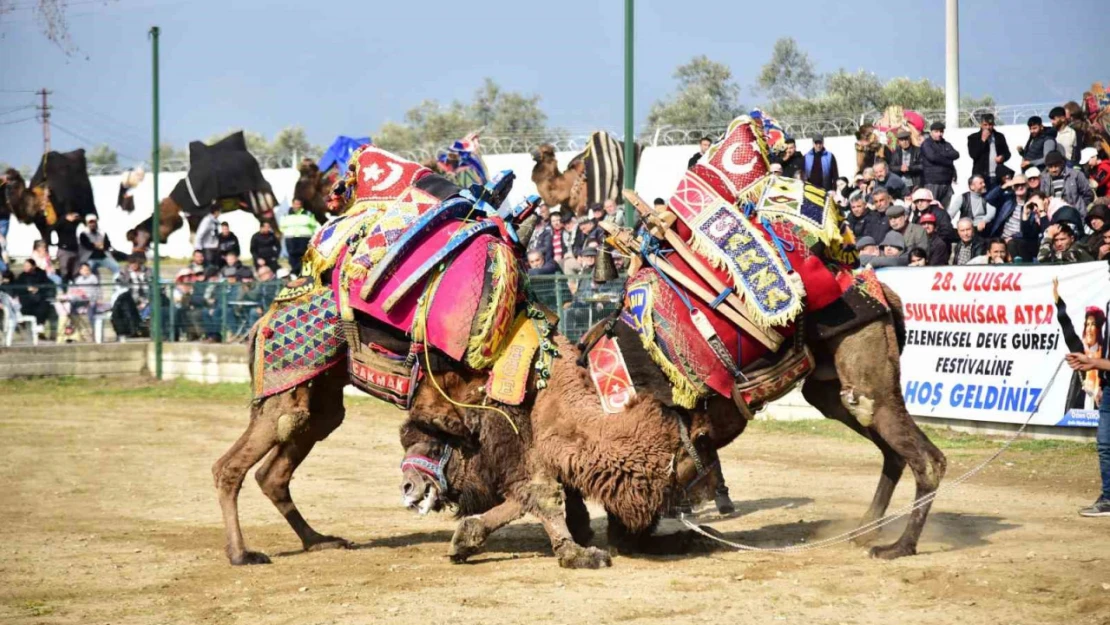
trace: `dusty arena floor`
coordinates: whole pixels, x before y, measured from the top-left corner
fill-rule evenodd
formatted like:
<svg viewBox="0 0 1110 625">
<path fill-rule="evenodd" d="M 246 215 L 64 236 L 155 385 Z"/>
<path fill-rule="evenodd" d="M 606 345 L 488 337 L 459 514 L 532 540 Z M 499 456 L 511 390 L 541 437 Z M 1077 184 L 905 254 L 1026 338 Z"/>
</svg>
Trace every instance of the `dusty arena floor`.
<svg viewBox="0 0 1110 625">
<path fill-rule="evenodd" d="M 297 538 L 250 478 L 244 487 L 241 506 L 247 544 L 275 557 L 270 566 L 232 568 L 224 557 L 222 528 L 209 466 L 241 432 L 247 417 L 246 386 L 96 382 L 4 382 L 0 402 L 0 476 L 5 492 L 0 510 L 0 622 L 11 623 L 125 624 L 130 623 L 533 623 L 1110 623 L 1110 520 L 1082 519 L 1075 512 L 1096 494 L 1097 471 L 1093 445 L 1025 441 L 974 481 L 938 498 L 917 556 L 892 562 L 869 560 L 861 547 L 840 546 L 793 557 L 728 552 L 661 559 L 617 557 L 608 571 L 569 571 L 558 568 L 540 526 L 528 519 L 491 538 L 490 551 L 466 565 L 451 565 L 444 556 L 455 523 L 446 515 L 421 518 L 399 506 L 399 412 L 369 401 L 351 401 L 346 423 L 311 455 L 294 480 L 294 498 L 317 529 L 354 540 L 358 549 L 301 554 Z M 878 451 L 836 424 L 759 422 L 724 453 L 725 471 L 739 509 L 733 518 L 706 520 L 732 539 L 767 546 L 814 540 L 849 529 L 870 500 L 879 470 Z M 949 476 L 960 474 L 996 447 L 991 441 L 932 432 L 950 458 Z M 896 495 L 895 506 L 910 500 L 908 479 Z M 604 520 L 595 510 L 595 530 L 604 537 Z M 888 541 L 902 528 L 899 523 L 881 537 Z"/>
</svg>

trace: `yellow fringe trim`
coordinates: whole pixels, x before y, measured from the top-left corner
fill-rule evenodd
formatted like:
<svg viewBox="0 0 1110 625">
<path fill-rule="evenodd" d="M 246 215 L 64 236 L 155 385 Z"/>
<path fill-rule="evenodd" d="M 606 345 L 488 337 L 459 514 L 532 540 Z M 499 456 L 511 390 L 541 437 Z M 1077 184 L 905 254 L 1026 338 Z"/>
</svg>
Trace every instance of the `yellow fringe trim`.
<svg viewBox="0 0 1110 625">
<path fill-rule="evenodd" d="M 652 359 L 660 368 L 671 383 L 672 389 L 672 399 L 678 405 L 688 409 L 693 408 L 700 397 L 705 395 L 706 389 L 701 389 L 685 376 L 678 367 L 669 360 L 661 349 L 655 342 L 655 334 L 652 316 L 654 305 L 654 295 L 655 289 L 660 288 L 658 279 L 653 277 L 650 281 L 650 287 L 647 291 L 647 300 L 644 304 L 641 330 L 638 334 L 642 345 Z"/>
<path fill-rule="evenodd" d="M 481 370 L 492 366 L 501 352 L 507 333 L 504 328 L 500 333 L 494 326 L 498 319 L 500 310 L 505 307 L 512 307 L 516 302 L 518 277 L 513 269 L 513 259 L 508 257 L 508 252 L 504 245 L 496 245 L 493 250 L 491 270 L 493 285 L 487 305 L 479 312 L 476 322 L 477 331 L 473 331 L 469 337 L 466 358 L 468 366 Z"/>
</svg>

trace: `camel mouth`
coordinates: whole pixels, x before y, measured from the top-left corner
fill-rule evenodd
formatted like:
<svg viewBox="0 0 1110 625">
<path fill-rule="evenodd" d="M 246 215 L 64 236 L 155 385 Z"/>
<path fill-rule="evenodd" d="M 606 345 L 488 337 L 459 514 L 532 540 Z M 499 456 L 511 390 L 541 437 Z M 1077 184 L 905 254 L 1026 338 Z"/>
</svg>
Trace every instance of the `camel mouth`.
<svg viewBox="0 0 1110 625">
<path fill-rule="evenodd" d="M 423 516 L 443 508 L 438 487 L 431 482 L 415 483 L 407 481 L 402 487 L 402 505 L 407 508 Z"/>
</svg>

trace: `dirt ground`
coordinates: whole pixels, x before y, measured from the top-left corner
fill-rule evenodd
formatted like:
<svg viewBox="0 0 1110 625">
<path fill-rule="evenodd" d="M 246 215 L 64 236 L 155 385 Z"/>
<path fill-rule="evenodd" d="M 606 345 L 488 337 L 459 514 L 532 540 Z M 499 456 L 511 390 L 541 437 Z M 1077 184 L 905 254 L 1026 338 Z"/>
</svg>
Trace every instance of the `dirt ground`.
<svg viewBox="0 0 1110 625">
<path fill-rule="evenodd" d="M 315 528 L 356 542 L 353 550 L 303 553 L 293 532 L 249 478 L 240 501 L 247 544 L 274 557 L 273 565 L 231 568 L 224 557 L 222 527 L 209 466 L 242 431 L 248 414 L 246 385 L 216 385 L 34 381 L 0 385 L 0 476 L 5 492 L 0 510 L 0 623 L 375 623 L 379 622 L 516 623 L 1110 623 L 1110 520 L 1082 519 L 1075 511 L 1096 495 L 1097 468 L 1092 445 L 1027 442 L 964 486 L 938 497 L 917 556 L 892 562 L 872 561 L 861 547 L 843 545 L 795 556 L 724 552 L 694 557 L 650 558 L 617 557 L 608 571 L 560 570 L 541 529 L 532 519 L 516 523 L 491 539 L 490 550 L 467 565 L 453 565 L 444 557 L 455 522 L 446 514 L 421 518 L 400 506 L 398 429 L 402 413 L 367 400 L 350 401 L 346 424 L 315 450 L 294 480 L 294 498 Z M 704 521 L 737 541 L 769 547 L 814 540 L 850 529 L 870 500 L 880 467 L 877 450 L 834 423 L 757 423 L 724 453 L 725 469 L 739 511 L 727 520 L 703 514 Z M 949 476 L 958 476 L 996 447 L 983 439 L 938 434 L 950 462 Z M 908 479 L 896 494 L 896 507 L 911 499 Z M 599 544 L 604 544 L 604 516 L 593 510 Z M 887 528 L 881 540 L 893 540 L 901 524 Z"/>
</svg>

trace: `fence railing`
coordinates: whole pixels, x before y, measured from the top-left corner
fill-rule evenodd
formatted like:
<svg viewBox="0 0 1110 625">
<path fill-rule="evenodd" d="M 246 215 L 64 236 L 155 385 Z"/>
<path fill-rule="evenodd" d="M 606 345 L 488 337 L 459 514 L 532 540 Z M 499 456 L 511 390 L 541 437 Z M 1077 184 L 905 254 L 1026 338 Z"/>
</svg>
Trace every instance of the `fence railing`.
<svg viewBox="0 0 1110 625">
<path fill-rule="evenodd" d="M 151 299 L 156 291 L 162 294 L 164 341 L 244 342 L 252 325 L 261 318 L 282 286 L 280 280 L 235 283 L 199 281 L 190 283 L 171 283 L 124 285 L 106 282 L 97 286 L 65 285 L 52 281 L 32 286 L 9 284 L 0 285 L 0 333 L 6 346 L 37 343 L 43 341 L 67 343 L 114 341 L 132 338 L 150 338 Z M 590 327 L 619 308 L 623 279 L 602 285 L 594 284 L 589 276 L 573 277 L 556 275 L 531 277 L 530 284 L 537 298 L 560 316 L 558 331 L 574 342 Z"/>
</svg>

